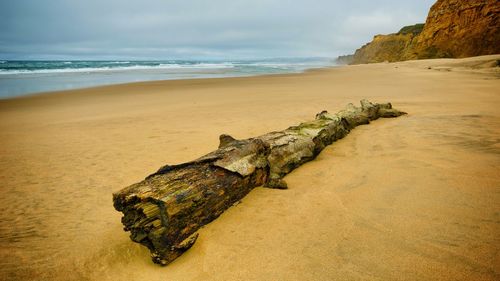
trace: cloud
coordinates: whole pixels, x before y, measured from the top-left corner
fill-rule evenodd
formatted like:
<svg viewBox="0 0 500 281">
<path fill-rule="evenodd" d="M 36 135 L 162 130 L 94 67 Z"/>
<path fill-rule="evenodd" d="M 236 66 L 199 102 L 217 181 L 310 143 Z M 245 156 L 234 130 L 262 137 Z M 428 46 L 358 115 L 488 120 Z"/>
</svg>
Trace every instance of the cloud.
<svg viewBox="0 0 500 281">
<path fill-rule="evenodd" d="M 363 0 L 340 1 L 330 0 L 289 1 L 283 0 L 192 0 L 188 1 L 174 0 L 145 0 L 141 1 L 111 0 L 105 1 L 91 0 L 83 1 L 61 0 L 18 0 L 0 2 L 0 59 L 19 58 L 133 58 L 142 59 L 197 58 L 238 58 L 292 56 L 334 56 L 352 51 L 369 40 L 374 34 L 394 32 L 404 25 L 423 22 L 433 0 L 383 0 L 379 1 Z"/>
</svg>

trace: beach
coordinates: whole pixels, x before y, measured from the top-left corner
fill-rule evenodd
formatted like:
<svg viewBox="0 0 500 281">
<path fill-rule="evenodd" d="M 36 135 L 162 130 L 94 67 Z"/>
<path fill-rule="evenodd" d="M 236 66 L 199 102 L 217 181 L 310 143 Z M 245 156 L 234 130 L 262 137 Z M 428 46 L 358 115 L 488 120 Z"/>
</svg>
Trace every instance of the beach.
<svg viewBox="0 0 500 281">
<path fill-rule="evenodd" d="M 0 279 L 5 280 L 500 280 L 500 160 L 500 73 L 497 66 L 500 55 L 462 59 L 444 59 L 348 66 L 312 70 L 304 73 L 245 77 L 141 82 L 50 93 L 0 100 L 0 178 L 2 183 L 0 201 Z M 316 159 L 301 166 L 286 177 L 287 191 L 257 187 L 237 205 L 200 230 L 198 240 L 190 250 L 165 268 L 153 263 L 146 248 L 130 240 L 120 221 L 121 214 L 113 208 L 112 193 L 143 179 L 163 165 L 180 163 L 195 159 L 217 148 L 219 135 L 225 133 L 239 139 L 252 137 L 310 120 L 321 110 L 335 112 L 362 99 L 378 102 L 391 102 L 394 107 L 410 114 L 399 118 L 378 120 L 355 129 L 346 137 L 325 148 Z"/>
</svg>

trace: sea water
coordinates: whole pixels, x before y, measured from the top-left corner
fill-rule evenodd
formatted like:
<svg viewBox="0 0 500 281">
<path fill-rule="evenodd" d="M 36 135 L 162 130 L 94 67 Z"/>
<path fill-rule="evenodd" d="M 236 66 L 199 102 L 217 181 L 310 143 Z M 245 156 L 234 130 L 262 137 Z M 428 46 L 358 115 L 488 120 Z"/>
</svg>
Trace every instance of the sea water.
<svg viewBox="0 0 500 281">
<path fill-rule="evenodd" d="M 109 61 L 0 61 L 0 98 L 6 98 L 42 92 L 65 90 L 104 85 L 145 81 L 203 78 L 237 77 L 269 74 L 292 73 L 302 72 L 308 69 L 331 66 L 334 64 L 333 60 L 325 58 L 296 58 L 290 59 L 245 60 L 237 61 L 205 61 L 183 60 L 151 61 L 125 61 L 121 60 Z"/>
</svg>

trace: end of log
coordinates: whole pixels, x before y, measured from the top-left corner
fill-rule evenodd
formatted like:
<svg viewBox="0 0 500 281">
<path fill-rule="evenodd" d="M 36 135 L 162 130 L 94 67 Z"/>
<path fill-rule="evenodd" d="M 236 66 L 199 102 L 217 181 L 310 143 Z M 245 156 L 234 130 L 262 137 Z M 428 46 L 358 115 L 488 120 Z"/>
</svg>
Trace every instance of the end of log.
<svg viewBox="0 0 500 281">
<path fill-rule="evenodd" d="M 199 235 L 198 233 L 195 233 L 177 245 L 171 246 L 171 248 L 160 252 L 158 249 L 152 252 L 151 255 L 153 262 L 164 266 L 170 263 L 192 247 L 196 241 Z"/>
<path fill-rule="evenodd" d="M 271 179 L 263 186 L 265 187 L 273 189 L 288 189 L 288 186 L 286 182 L 282 179 Z"/>
<path fill-rule="evenodd" d="M 384 118 L 393 118 L 398 117 L 404 115 L 408 114 L 407 113 L 393 108 L 391 103 L 381 103 L 383 104 L 378 104 L 379 107 L 378 112 L 379 117 Z"/>
<path fill-rule="evenodd" d="M 405 112 L 394 109 L 385 109 L 381 108 L 380 110 L 379 108 L 379 113 L 380 117 L 385 118 L 393 118 L 397 117 L 408 114 Z"/>
</svg>

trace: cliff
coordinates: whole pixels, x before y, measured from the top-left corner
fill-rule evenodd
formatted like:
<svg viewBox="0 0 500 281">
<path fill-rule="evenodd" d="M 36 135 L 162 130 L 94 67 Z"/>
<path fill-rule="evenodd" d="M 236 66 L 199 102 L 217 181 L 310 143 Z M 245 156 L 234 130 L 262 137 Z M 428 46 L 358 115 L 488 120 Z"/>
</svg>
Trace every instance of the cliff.
<svg viewBox="0 0 500 281">
<path fill-rule="evenodd" d="M 373 41 L 365 45 L 356 51 L 352 58 L 351 64 L 370 63 L 382 62 L 387 61 L 391 62 L 404 60 L 407 56 L 407 50 L 410 50 L 421 30 L 417 30 L 414 32 L 399 32 L 394 34 L 384 35 L 376 35 L 373 39 Z M 402 31 L 410 29 L 411 31 L 414 26 L 403 27 Z"/>
<path fill-rule="evenodd" d="M 354 61 L 353 60 L 354 55 L 350 54 L 352 55 L 347 55 L 339 56 L 336 58 L 335 63 L 339 65 L 345 65 L 350 64 Z"/>
<path fill-rule="evenodd" d="M 353 56 L 352 64 L 381 62 L 386 61 L 399 61 L 413 59 L 440 58 L 447 57 L 456 58 L 494 54 L 500 53 L 500 1 L 496 0 L 438 0 L 431 8 L 424 26 L 418 25 L 405 27 L 395 34 L 383 35 L 378 35 L 374 37 L 373 41 L 358 49 Z"/>
<path fill-rule="evenodd" d="M 424 30 L 418 37 L 418 41 L 413 51 L 413 56 L 417 58 L 452 57 L 457 58 L 473 56 L 495 54 L 500 53 L 500 1 L 496 0 L 439 0 L 432 7 L 427 18 Z"/>
</svg>

